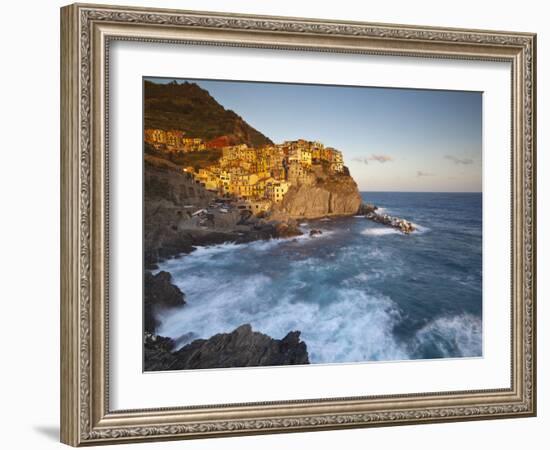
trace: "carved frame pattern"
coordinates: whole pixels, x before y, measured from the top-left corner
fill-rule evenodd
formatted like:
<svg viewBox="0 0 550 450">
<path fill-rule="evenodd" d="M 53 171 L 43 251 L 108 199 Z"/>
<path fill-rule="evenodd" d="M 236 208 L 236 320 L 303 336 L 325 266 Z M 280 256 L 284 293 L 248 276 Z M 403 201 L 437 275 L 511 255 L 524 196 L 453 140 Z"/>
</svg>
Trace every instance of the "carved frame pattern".
<svg viewBox="0 0 550 450">
<path fill-rule="evenodd" d="M 536 412 L 535 267 L 536 254 L 535 167 L 535 67 L 536 37 L 532 34 L 434 28 L 303 19 L 84 5 L 72 5 L 62 9 L 62 201 L 65 205 L 62 211 L 62 420 L 62 441 L 74 446 L 166 438 L 184 438 L 396 424 L 507 417 L 532 416 Z M 522 251 L 513 257 L 516 280 L 521 280 L 513 316 L 513 387 L 508 391 L 470 392 L 472 400 L 464 402 L 465 393 L 432 393 L 385 397 L 389 401 L 428 399 L 436 402 L 414 407 L 394 406 L 346 412 L 340 408 L 342 402 L 359 400 L 374 401 L 378 398 L 333 399 L 333 410 L 329 399 L 319 400 L 253 404 L 267 409 L 266 416 L 254 414 L 201 420 L 185 417 L 185 409 L 127 412 L 111 412 L 108 407 L 108 373 L 106 357 L 107 332 L 108 304 L 94 305 L 96 301 L 107 301 L 96 288 L 104 289 L 109 282 L 104 268 L 98 268 L 103 277 L 98 283 L 95 254 L 104 257 L 108 252 L 106 241 L 101 239 L 101 226 L 108 226 L 105 211 L 97 217 L 97 206 L 108 208 L 108 198 L 98 201 L 98 182 L 109 182 L 97 172 L 106 166 L 94 162 L 94 152 L 105 147 L 93 141 L 99 119 L 105 122 L 104 138 L 108 132 L 107 111 L 99 117 L 94 97 L 102 86 L 97 79 L 97 51 L 108 63 L 108 46 L 112 39 L 170 42 L 336 52 L 511 61 L 513 66 L 513 97 L 522 102 L 513 106 L 513 160 L 516 172 L 516 184 L 512 186 L 513 198 L 514 248 Z M 202 30 L 201 39 L 157 37 L 142 30 L 155 29 Z M 102 24 L 122 26 L 121 31 L 140 26 L 138 32 L 109 34 L 93 28 Z M 284 414 L 281 409 L 290 404 L 304 406 L 303 413 Z M 315 37 L 335 38 L 334 45 L 315 45 Z M 203 37 L 214 30 L 224 30 L 223 37 L 211 40 Z M 269 34 L 269 42 L 253 40 L 263 33 Z M 221 404 L 210 407 L 213 414 L 224 409 Z M 366 39 L 364 45 L 353 45 L 352 40 Z M 250 41 L 242 39 L 243 33 L 250 36 Z M 302 43 L 300 36 L 312 37 Z M 315 410 L 317 401 L 323 408 Z M 142 420 L 148 412 L 151 419 Z M 230 30 L 238 33 L 233 39 Z"/>
</svg>

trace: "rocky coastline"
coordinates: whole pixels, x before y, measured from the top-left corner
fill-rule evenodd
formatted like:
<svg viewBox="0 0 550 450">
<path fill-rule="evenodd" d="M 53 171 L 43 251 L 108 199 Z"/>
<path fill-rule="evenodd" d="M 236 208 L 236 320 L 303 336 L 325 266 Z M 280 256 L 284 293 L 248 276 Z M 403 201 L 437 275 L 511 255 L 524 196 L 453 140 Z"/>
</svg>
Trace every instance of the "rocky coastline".
<svg viewBox="0 0 550 450">
<path fill-rule="evenodd" d="M 291 331 L 282 339 L 274 339 L 262 333 L 254 331 L 249 324 L 243 324 L 230 333 L 219 333 L 207 339 L 197 339 L 175 351 L 175 342 L 171 339 L 146 333 L 144 339 L 144 367 L 146 371 L 242 367 L 309 364 L 309 359 L 306 344 L 300 340 L 300 331 Z"/>
<path fill-rule="evenodd" d="M 144 242 L 144 253 L 145 269 L 154 270 L 158 263 L 168 258 L 192 252 L 196 247 L 220 244 L 226 242 L 244 243 L 253 241 L 298 236 L 302 234 L 295 219 L 287 217 L 271 217 L 265 214 L 255 214 L 249 209 L 250 205 L 231 198 L 221 198 L 214 193 L 206 189 L 189 174 L 183 173 L 168 162 L 145 158 Z"/>
<path fill-rule="evenodd" d="M 187 304 L 184 293 L 172 283 L 172 275 L 164 270 L 155 274 L 146 270 L 144 277 L 144 371 L 219 368 L 305 364 L 309 364 L 309 360 L 306 343 L 300 340 L 300 331 L 293 330 L 280 340 L 252 330 L 250 324 L 243 324 L 230 333 L 219 333 L 207 339 L 195 339 L 176 351 L 176 341 L 171 338 L 155 334 L 159 325 L 158 314 L 163 311 L 183 307 Z"/>
</svg>

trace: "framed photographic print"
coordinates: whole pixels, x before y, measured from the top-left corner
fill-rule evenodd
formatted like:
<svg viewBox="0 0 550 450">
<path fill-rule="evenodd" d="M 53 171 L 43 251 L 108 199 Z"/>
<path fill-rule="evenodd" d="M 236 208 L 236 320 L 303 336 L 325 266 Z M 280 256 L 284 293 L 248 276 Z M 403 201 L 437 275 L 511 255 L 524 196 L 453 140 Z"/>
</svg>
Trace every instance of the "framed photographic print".
<svg viewBox="0 0 550 450">
<path fill-rule="evenodd" d="M 536 415 L 535 287 L 536 225 L 535 146 L 536 35 L 528 33 L 457 29 L 75 4 L 61 9 L 62 203 L 61 440 L 73 446 L 96 444 L 529 416 Z"/>
</svg>

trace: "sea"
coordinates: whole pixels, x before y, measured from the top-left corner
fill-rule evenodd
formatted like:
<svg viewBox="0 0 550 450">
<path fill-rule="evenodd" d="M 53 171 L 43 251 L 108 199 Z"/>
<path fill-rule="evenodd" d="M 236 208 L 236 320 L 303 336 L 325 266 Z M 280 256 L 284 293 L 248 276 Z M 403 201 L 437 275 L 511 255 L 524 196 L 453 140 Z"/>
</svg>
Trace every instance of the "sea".
<svg viewBox="0 0 550 450">
<path fill-rule="evenodd" d="M 198 248 L 192 253 L 164 261 L 158 269 L 170 272 L 176 285 L 185 293 L 187 305 L 163 312 L 158 334 L 174 338 L 178 348 L 198 338 L 208 338 L 218 333 L 229 333 L 242 324 L 250 323 L 253 329 L 280 340 L 290 331 L 299 330 L 308 350 L 310 362 L 321 364 L 443 358 L 482 357 L 482 193 L 426 193 L 362 192 L 364 202 L 378 205 L 380 213 L 385 213 L 412 221 L 419 229 L 409 236 L 360 216 L 324 219 L 301 223 L 304 236 L 242 244 L 228 243 Z M 311 229 L 322 229 L 321 236 L 308 236 Z"/>
</svg>

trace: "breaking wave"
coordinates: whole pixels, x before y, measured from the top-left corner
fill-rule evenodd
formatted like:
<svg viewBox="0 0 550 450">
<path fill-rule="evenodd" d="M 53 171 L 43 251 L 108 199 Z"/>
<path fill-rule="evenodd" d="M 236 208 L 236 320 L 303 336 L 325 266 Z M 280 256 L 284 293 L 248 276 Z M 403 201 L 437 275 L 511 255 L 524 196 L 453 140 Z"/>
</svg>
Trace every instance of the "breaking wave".
<svg viewBox="0 0 550 450">
<path fill-rule="evenodd" d="M 361 232 L 361 234 L 369 236 L 380 236 L 396 234 L 400 234 L 402 233 L 398 230 L 393 228 L 387 227 L 389 228 L 368 228 Z"/>
<path fill-rule="evenodd" d="M 275 281 L 263 275 L 252 275 L 244 280 L 224 280 L 220 283 L 209 283 L 208 296 L 204 295 L 204 285 L 207 281 L 202 277 L 189 277 L 182 286 L 179 277 L 175 280 L 194 301 L 176 311 L 172 311 L 161 319 L 162 324 L 157 333 L 177 339 L 179 348 L 196 338 L 207 338 L 218 333 L 231 331 L 245 323 L 250 323 L 253 329 L 278 339 L 283 338 L 290 330 L 300 330 L 302 339 L 306 342 L 311 363 L 329 363 L 410 359 L 404 348 L 394 337 L 392 330 L 401 317 L 398 309 L 391 299 L 382 296 L 370 295 L 356 289 L 341 289 L 336 292 L 334 301 L 326 305 L 298 300 L 290 291 L 276 302 L 275 297 L 264 294 Z M 307 286 L 293 281 L 294 288 L 298 291 Z M 202 298 L 195 298 L 199 291 L 203 293 Z"/>
<path fill-rule="evenodd" d="M 436 354 L 440 357 L 477 357 L 482 356 L 482 323 L 480 319 L 472 315 L 464 314 L 450 317 L 441 317 L 429 323 L 417 332 L 413 343 L 412 356 L 426 354 L 424 353 Z"/>
<path fill-rule="evenodd" d="M 266 265 L 255 273 L 235 274 L 244 248 L 253 251 L 256 245 L 240 244 L 226 244 L 213 248 L 204 248 L 182 258 L 175 265 L 174 260 L 162 264 L 161 270 L 171 270 L 174 282 L 186 295 L 187 304 L 182 308 L 165 312 L 158 333 L 175 339 L 179 348 L 197 338 L 208 338 L 218 333 L 229 332 L 248 322 L 254 329 L 279 340 L 291 330 L 300 330 L 302 339 L 306 342 L 311 363 L 333 363 L 425 359 L 427 354 L 436 357 L 481 356 L 481 320 L 467 315 L 438 318 L 417 331 L 412 340 L 401 341 L 394 331 L 402 320 L 402 311 L 390 297 L 369 288 L 370 284 L 399 274 L 401 270 L 399 266 L 390 270 L 378 269 L 360 272 L 348 277 L 338 286 L 328 286 L 324 282 L 331 274 L 318 258 L 311 257 L 288 262 L 288 270 L 283 274 L 278 268 Z M 388 257 L 380 249 L 373 249 L 367 257 L 384 260 Z M 310 280 L 318 280 L 318 287 L 312 286 Z M 343 261 L 350 255 L 342 255 Z"/>
<path fill-rule="evenodd" d="M 431 230 L 430 229 L 430 228 L 420 225 L 416 223 L 412 222 L 413 226 L 416 228 L 415 233 L 419 234 L 423 234 Z"/>
</svg>

